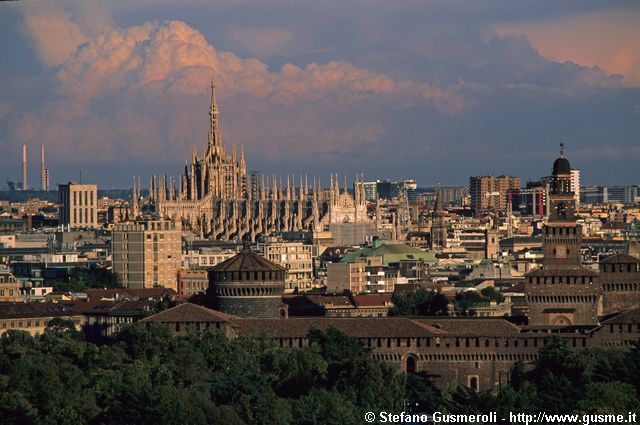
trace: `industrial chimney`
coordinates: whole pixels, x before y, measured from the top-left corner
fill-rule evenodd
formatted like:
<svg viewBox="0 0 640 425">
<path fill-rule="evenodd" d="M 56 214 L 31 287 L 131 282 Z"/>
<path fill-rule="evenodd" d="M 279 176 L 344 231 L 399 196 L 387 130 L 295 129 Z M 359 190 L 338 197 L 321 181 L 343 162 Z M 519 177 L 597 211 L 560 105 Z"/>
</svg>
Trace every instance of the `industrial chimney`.
<svg viewBox="0 0 640 425">
<path fill-rule="evenodd" d="M 47 191 L 48 189 L 47 179 L 45 165 L 45 146 L 43 143 L 41 146 L 41 190 L 43 191 Z"/>
<path fill-rule="evenodd" d="M 22 187 L 23 191 L 28 189 L 27 178 L 27 145 L 23 143 L 22 148 L 22 158 L 23 172 L 22 183 Z"/>
</svg>

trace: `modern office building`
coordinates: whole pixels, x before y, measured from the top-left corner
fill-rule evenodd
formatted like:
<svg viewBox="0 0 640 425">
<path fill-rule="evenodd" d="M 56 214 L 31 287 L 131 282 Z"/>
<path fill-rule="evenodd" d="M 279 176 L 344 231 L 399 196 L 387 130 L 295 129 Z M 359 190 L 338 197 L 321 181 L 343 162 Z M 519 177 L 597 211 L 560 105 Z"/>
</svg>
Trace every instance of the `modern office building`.
<svg viewBox="0 0 640 425">
<path fill-rule="evenodd" d="M 114 226 L 112 246 L 113 252 L 113 269 L 118 275 L 125 287 L 134 289 L 155 287 L 160 286 L 177 290 L 177 274 L 181 266 L 181 232 L 176 228 L 171 220 L 152 218 L 142 218 L 134 222 L 119 223 Z"/>
<path fill-rule="evenodd" d="M 61 225 L 68 226 L 73 229 L 82 228 L 95 228 L 99 227 L 97 217 L 97 185 L 93 184 L 85 184 L 70 182 L 67 184 L 58 185 L 60 207 L 59 212 L 59 221 Z"/>
<path fill-rule="evenodd" d="M 487 175 L 481 176 L 470 177 L 469 184 L 469 190 L 471 201 L 471 207 L 475 214 L 477 215 L 490 210 L 496 210 L 501 211 L 506 210 L 508 199 L 507 195 L 510 190 L 520 189 L 520 177 L 504 176 L 495 176 Z"/>
</svg>

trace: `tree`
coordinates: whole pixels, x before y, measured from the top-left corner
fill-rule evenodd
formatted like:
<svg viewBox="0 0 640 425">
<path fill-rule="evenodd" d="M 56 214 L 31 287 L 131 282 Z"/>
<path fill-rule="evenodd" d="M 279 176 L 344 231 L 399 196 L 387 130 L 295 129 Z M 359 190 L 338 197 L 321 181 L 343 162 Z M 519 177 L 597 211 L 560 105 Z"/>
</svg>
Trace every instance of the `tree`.
<svg viewBox="0 0 640 425">
<path fill-rule="evenodd" d="M 406 382 L 405 389 L 406 399 L 413 413 L 429 413 L 437 410 L 443 405 L 442 394 L 435 386 L 429 374 L 423 372 L 416 374 L 408 374 Z"/>
<path fill-rule="evenodd" d="M 430 292 L 420 288 L 415 291 L 392 295 L 392 299 L 394 306 L 390 309 L 389 314 L 393 316 L 428 316 L 447 315 L 448 300 L 443 295 L 434 292 Z"/>
<path fill-rule="evenodd" d="M 105 288 L 110 289 L 117 288 L 121 288 L 122 284 L 117 274 L 108 269 L 100 268 L 94 268 L 90 269 L 84 268 L 76 268 L 71 271 L 67 280 L 63 282 L 54 282 L 54 290 L 65 292 L 82 292 L 90 288 Z"/>
<path fill-rule="evenodd" d="M 493 301 L 499 304 L 503 302 L 505 297 L 504 296 L 501 292 L 497 290 L 493 287 L 489 286 L 490 287 L 483 288 L 480 292 L 482 296 L 490 301 Z"/>
<path fill-rule="evenodd" d="M 456 295 L 454 303 L 458 312 L 463 315 L 467 315 L 470 308 L 478 305 L 485 304 L 489 302 L 489 300 L 481 295 L 475 290 L 468 290 Z"/>
</svg>

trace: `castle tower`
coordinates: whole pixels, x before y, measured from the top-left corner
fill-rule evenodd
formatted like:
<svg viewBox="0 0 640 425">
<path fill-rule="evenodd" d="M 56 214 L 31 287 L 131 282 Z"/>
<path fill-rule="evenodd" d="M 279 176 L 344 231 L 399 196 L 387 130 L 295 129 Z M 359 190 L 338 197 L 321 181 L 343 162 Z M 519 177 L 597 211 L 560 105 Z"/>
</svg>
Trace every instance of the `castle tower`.
<svg viewBox="0 0 640 425">
<path fill-rule="evenodd" d="M 282 295 L 285 289 L 285 269 L 279 265 L 253 252 L 249 249 L 245 249 L 235 256 L 217 265 L 209 270 L 209 293 L 213 300 L 216 309 L 224 313 L 231 314 L 241 317 L 275 318 L 280 317 L 282 309 Z"/>
<path fill-rule="evenodd" d="M 550 189 L 549 204 L 550 208 L 548 221 L 544 230 L 544 256 L 543 265 L 548 268 L 565 269 L 574 269 L 581 266 L 581 243 L 582 239 L 581 228 L 576 222 L 576 205 L 574 193 L 571 188 L 571 167 L 569 162 L 564 156 L 564 145 L 561 144 L 560 157 L 554 161 Z"/>
<path fill-rule="evenodd" d="M 543 237 L 544 258 L 542 266 L 526 275 L 525 291 L 529 307 L 529 324 L 536 326 L 594 325 L 598 323 L 598 318 L 602 313 L 602 291 L 598 273 L 590 269 L 582 267 L 581 258 L 581 227 L 576 223 L 575 210 L 575 198 L 571 188 L 571 169 L 569 161 L 564 157 L 564 145 L 561 144 L 560 157 L 554 161 L 548 203 L 550 211 L 549 218 L 544 228 Z"/>
</svg>

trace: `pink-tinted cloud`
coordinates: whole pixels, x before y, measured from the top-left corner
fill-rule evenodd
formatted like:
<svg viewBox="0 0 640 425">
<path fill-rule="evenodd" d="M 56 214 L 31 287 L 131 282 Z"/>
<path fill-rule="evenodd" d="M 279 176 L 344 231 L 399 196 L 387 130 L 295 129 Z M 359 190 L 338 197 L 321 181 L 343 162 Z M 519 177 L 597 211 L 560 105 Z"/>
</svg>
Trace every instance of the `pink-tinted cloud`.
<svg viewBox="0 0 640 425">
<path fill-rule="evenodd" d="M 74 53 L 78 45 L 87 40 L 79 26 L 71 20 L 71 13 L 56 4 L 38 2 L 26 4 L 20 8 L 24 13 L 23 21 L 24 31 L 30 40 L 41 62 L 46 66 L 60 65 Z"/>
<path fill-rule="evenodd" d="M 293 32 L 279 28 L 240 27 L 238 28 L 231 28 L 227 33 L 232 40 L 248 52 L 259 57 L 266 57 L 278 52 L 282 51 L 293 38 Z"/>
<path fill-rule="evenodd" d="M 4 119 L 6 117 L 13 111 L 13 107 L 11 103 L 7 100 L 0 99 L 0 121 Z"/>
<path fill-rule="evenodd" d="M 64 8 L 61 3 L 45 2 L 24 2 L 15 6 L 22 16 L 22 30 L 32 44 L 42 64 L 48 67 L 61 64 L 71 57 L 75 52 L 78 46 L 93 36 L 111 28 L 111 19 L 110 14 L 101 2 L 93 0 L 74 2 L 73 8 Z"/>
<path fill-rule="evenodd" d="M 634 9 L 611 9 L 539 22 L 499 25 L 494 28 L 498 35 L 517 34 L 527 35 L 536 49 L 546 58 L 557 61 L 571 61 L 581 65 L 601 68 L 610 74 L 619 74 L 623 76 L 625 85 L 640 86 L 640 16 L 640 10 Z"/>
<path fill-rule="evenodd" d="M 397 81 L 385 75 L 357 67 L 347 61 L 332 61 L 326 64 L 312 63 L 302 68 L 288 63 L 274 73 L 261 61 L 217 50 L 197 31 L 182 21 L 168 21 L 103 32 L 81 45 L 59 66 L 53 81 L 58 99 L 44 104 L 36 111 L 22 114 L 12 126 L 15 139 L 23 143 L 44 142 L 52 148 L 50 158 L 63 162 L 71 158 L 76 161 L 122 162 L 133 161 L 177 163 L 190 154 L 192 144 L 201 147 L 206 137 L 209 81 L 213 76 L 218 87 L 217 94 L 222 110 L 223 137 L 228 143 L 245 144 L 248 156 L 259 155 L 268 159 L 300 157 L 342 155 L 365 150 L 375 151 L 377 143 L 387 143 L 383 122 L 377 121 L 374 113 L 385 108 L 401 109 L 418 104 L 428 104 L 446 114 L 454 113 L 464 107 L 463 98 L 454 90 L 412 81 Z"/>
</svg>

